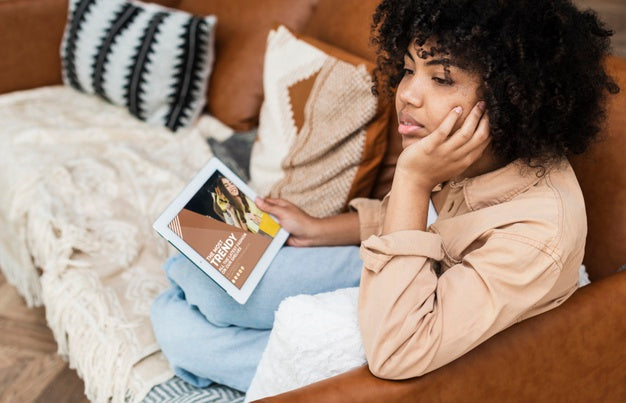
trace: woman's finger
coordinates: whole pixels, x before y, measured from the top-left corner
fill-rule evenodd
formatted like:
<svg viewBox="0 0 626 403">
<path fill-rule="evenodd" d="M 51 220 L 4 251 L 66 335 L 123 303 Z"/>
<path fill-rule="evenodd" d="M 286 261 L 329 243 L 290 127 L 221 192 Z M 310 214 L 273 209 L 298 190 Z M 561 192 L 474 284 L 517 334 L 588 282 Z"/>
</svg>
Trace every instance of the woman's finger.
<svg viewBox="0 0 626 403">
<path fill-rule="evenodd" d="M 278 206 L 269 199 L 265 199 L 258 197 L 255 200 L 256 205 L 262 210 L 268 213 L 273 214 L 274 214 L 274 216 Z"/>
<path fill-rule="evenodd" d="M 448 140 L 449 146 L 453 148 L 460 147 L 474 138 L 479 126 L 485 110 L 485 105 L 484 101 L 479 101 L 472 109 L 461 126 Z"/>
<path fill-rule="evenodd" d="M 289 202 L 283 199 L 279 198 L 265 198 L 264 200 L 269 203 L 275 205 L 285 207 L 289 206 L 290 204 Z"/>
<path fill-rule="evenodd" d="M 457 149 L 458 153 L 464 161 L 467 166 L 468 166 L 478 160 L 491 141 L 491 137 L 489 135 L 489 120 L 487 114 L 484 114 L 480 120 L 479 124 L 470 140 Z"/>
<path fill-rule="evenodd" d="M 450 111 L 446 116 L 442 122 L 427 138 L 431 137 L 432 138 L 440 143 L 446 140 L 446 139 L 450 134 L 462 112 L 462 106 L 457 106 Z"/>
<path fill-rule="evenodd" d="M 488 143 L 490 141 L 489 130 L 489 119 L 487 113 L 483 113 L 481 117 L 478 122 L 478 125 L 475 129 L 471 139 L 465 143 L 461 145 L 458 149 L 459 153 L 468 153 L 484 144 Z"/>
</svg>

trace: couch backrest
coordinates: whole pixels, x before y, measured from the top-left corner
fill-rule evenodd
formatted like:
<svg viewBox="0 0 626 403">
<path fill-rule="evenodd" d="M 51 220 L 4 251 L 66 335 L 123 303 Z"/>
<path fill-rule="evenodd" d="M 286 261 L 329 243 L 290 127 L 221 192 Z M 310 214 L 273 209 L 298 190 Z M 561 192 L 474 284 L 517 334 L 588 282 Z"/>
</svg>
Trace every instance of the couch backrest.
<svg viewBox="0 0 626 403">
<path fill-rule="evenodd" d="M 626 265 L 626 93 L 626 59 L 614 56 L 608 59 L 608 69 L 621 87 L 621 92 L 614 96 L 609 96 L 608 102 L 606 131 L 600 140 L 596 143 L 584 154 L 571 159 L 585 198 L 588 223 L 588 234 L 584 262 L 592 280 L 608 276 Z"/>
<path fill-rule="evenodd" d="M 216 32 L 216 58 L 208 89 L 208 108 L 209 112 L 228 125 L 237 130 L 248 130 L 258 126 L 258 117 L 263 98 L 262 83 L 262 71 L 267 35 L 270 29 L 280 22 L 296 32 L 301 32 L 314 10 L 317 0 L 264 0 L 260 1 L 242 0 L 180 0 L 175 7 L 196 14 L 214 14 L 218 16 Z"/>
<path fill-rule="evenodd" d="M 67 15 L 67 0 L 47 0 L 13 1 L 0 1 L 0 47 L 2 54 L 0 58 L 0 94 L 13 91 L 57 84 L 61 84 L 61 76 L 59 48 Z"/>
<path fill-rule="evenodd" d="M 304 34 L 334 45 L 363 58 L 375 61 L 375 54 L 369 39 L 373 12 L 380 0 L 318 0 L 315 12 L 308 21 L 304 29 Z"/>
</svg>

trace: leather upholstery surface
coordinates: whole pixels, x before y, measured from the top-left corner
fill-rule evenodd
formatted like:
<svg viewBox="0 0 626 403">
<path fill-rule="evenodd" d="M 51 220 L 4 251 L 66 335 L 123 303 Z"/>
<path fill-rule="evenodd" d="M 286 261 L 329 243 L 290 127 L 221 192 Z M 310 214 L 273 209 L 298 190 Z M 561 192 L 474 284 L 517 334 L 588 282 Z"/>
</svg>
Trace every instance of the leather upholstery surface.
<svg viewBox="0 0 626 403">
<path fill-rule="evenodd" d="M 67 14 L 67 0 L 33 0 L 27 1 L 8 0 L 0 2 L 0 47 L 1 51 L 0 62 L 0 93 L 49 85 L 60 84 L 61 80 L 60 54 L 59 49 Z"/>
<path fill-rule="evenodd" d="M 584 262 L 592 280 L 597 279 L 613 274 L 621 267 L 626 265 L 626 59 L 612 56 L 608 61 L 608 70 L 616 79 L 621 88 L 621 93 L 608 97 L 608 118 L 605 132 L 600 140 L 591 147 L 585 154 L 572 158 L 572 164 L 584 194 L 588 221 L 588 234 Z"/>
<path fill-rule="evenodd" d="M 317 0 L 265 0 L 261 1 L 239 0 L 220 1 L 216 0 L 181 0 L 178 5 L 180 9 L 197 14 L 214 14 L 218 16 L 216 32 L 216 59 L 208 90 L 208 111 L 229 126 L 239 131 L 252 129 L 258 125 L 259 112 L 263 100 L 262 75 L 267 34 L 278 23 L 285 25 L 295 32 L 301 32 L 313 12 Z"/>
</svg>

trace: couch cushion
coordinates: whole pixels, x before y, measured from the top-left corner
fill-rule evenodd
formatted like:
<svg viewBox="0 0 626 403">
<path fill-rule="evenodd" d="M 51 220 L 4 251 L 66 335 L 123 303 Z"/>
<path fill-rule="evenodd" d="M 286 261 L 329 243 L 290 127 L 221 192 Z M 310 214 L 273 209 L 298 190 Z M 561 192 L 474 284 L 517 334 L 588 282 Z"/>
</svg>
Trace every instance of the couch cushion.
<svg viewBox="0 0 626 403">
<path fill-rule="evenodd" d="M 204 107 L 206 87 L 213 60 L 213 31 L 216 21 L 215 17 L 195 17 L 189 14 L 155 5 L 123 0 L 71 0 L 66 28 L 61 48 L 64 82 L 77 89 L 92 94 L 97 94 L 112 103 L 126 106 L 133 115 L 148 122 L 165 126 L 173 130 L 189 125 L 196 119 Z"/>
<path fill-rule="evenodd" d="M 285 25 L 296 31 L 301 31 L 314 9 L 317 0 L 265 0 L 261 1 L 239 0 L 220 1 L 216 0 L 181 0 L 177 7 L 181 9 L 198 15 L 215 14 L 219 19 L 216 31 L 216 61 L 210 83 L 208 111 L 224 123 L 238 131 L 250 130 L 258 125 L 259 113 L 263 98 L 262 80 L 263 57 L 265 50 L 267 35 L 270 29 L 278 23 Z"/>
<path fill-rule="evenodd" d="M 257 140 L 253 148 L 250 167 L 251 184 L 259 194 L 288 199 L 315 217 L 328 216 L 342 212 L 348 201 L 355 197 L 369 195 L 386 147 L 389 104 L 380 101 L 371 92 L 373 63 L 311 38 L 295 36 L 282 25 L 270 33 L 264 68 L 264 81 L 265 101 L 262 108 Z"/>
</svg>

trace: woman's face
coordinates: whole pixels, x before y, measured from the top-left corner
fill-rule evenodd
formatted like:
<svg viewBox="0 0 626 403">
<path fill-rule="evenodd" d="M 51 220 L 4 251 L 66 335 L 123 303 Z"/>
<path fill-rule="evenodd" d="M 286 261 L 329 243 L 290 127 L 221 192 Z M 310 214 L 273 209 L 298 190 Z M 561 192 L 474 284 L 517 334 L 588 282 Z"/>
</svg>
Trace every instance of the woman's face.
<svg viewBox="0 0 626 403">
<path fill-rule="evenodd" d="M 238 196 L 239 194 L 239 189 L 230 181 L 226 178 L 221 178 L 222 182 L 226 190 L 233 196 Z"/>
<path fill-rule="evenodd" d="M 479 101 L 478 92 L 481 82 L 480 77 L 456 66 L 453 59 L 449 59 L 447 55 L 437 55 L 424 59 L 418 56 L 422 49 L 429 50 L 433 44 L 429 41 L 421 49 L 412 42 L 404 58 L 404 75 L 399 84 L 396 94 L 396 108 L 398 115 L 399 133 L 402 137 L 403 149 L 425 137 L 438 127 L 445 117 L 454 107 L 459 106 L 463 108 L 462 114 L 451 134 L 459 128 L 474 105 Z"/>
</svg>

